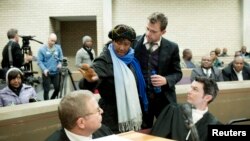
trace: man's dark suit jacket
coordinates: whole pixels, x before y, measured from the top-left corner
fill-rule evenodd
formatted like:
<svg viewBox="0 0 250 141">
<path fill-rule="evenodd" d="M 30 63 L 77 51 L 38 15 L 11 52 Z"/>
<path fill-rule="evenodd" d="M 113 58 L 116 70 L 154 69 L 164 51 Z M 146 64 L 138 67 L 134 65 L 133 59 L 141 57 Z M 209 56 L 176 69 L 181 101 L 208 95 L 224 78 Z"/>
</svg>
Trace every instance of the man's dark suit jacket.
<svg viewBox="0 0 250 141">
<path fill-rule="evenodd" d="M 50 136 L 45 140 L 47 141 L 70 141 L 66 134 L 64 129 L 62 127 L 61 129 L 56 131 Z M 109 128 L 104 125 L 102 125 L 100 129 L 99 129 L 92 135 L 93 139 L 106 136 L 110 135 L 114 134 L 113 133 Z"/>
<path fill-rule="evenodd" d="M 176 103 L 177 102 L 176 98 L 175 85 L 178 81 L 180 81 L 182 77 L 182 73 L 180 65 L 179 49 L 177 44 L 166 39 L 162 38 L 160 47 L 159 48 L 159 60 L 158 65 L 159 67 L 158 74 L 165 77 L 167 81 L 167 85 L 163 86 L 162 87 L 162 91 L 163 89 L 165 95 L 170 103 L 174 102 Z M 135 56 L 139 61 L 140 62 L 144 59 L 145 55 L 140 51 L 143 46 L 143 43 L 145 35 L 141 36 L 139 36 L 135 42 L 133 44 L 135 51 Z"/>
<path fill-rule="evenodd" d="M 238 81 L 238 78 L 234 70 L 233 69 L 233 64 L 230 64 L 222 70 L 223 77 L 224 81 Z M 250 80 L 250 68 L 245 66 L 243 66 L 242 74 L 243 76 L 243 80 Z"/>
</svg>

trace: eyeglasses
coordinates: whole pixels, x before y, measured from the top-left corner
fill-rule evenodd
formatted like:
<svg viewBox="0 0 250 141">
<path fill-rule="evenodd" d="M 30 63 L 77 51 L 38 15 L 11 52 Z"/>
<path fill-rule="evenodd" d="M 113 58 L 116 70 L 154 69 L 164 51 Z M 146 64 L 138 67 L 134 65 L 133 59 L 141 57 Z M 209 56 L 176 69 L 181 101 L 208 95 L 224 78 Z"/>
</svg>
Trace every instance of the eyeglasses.
<svg viewBox="0 0 250 141">
<path fill-rule="evenodd" d="M 102 108 L 98 107 L 96 111 L 97 112 L 94 112 L 86 114 L 84 115 L 87 116 L 92 115 L 97 113 L 102 114 L 103 112 Z"/>
</svg>

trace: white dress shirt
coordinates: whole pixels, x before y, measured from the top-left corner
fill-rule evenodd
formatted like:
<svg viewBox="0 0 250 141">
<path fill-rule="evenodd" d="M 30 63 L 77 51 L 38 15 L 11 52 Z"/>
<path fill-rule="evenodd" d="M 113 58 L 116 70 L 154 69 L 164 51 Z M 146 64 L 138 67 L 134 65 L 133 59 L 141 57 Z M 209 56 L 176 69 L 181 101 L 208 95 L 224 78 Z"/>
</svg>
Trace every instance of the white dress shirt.
<svg viewBox="0 0 250 141">
<path fill-rule="evenodd" d="M 73 133 L 64 128 L 65 132 L 67 136 L 70 140 L 71 141 L 87 141 L 92 140 L 92 135 L 88 137 L 84 136 L 81 136 Z"/>
<path fill-rule="evenodd" d="M 204 73 L 204 75 L 205 73 L 207 77 L 210 77 L 212 72 L 211 68 L 207 69 L 202 68 L 202 69 Z"/>
<path fill-rule="evenodd" d="M 194 124 L 198 122 L 208 110 L 208 108 L 207 108 L 204 110 L 192 109 L 192 114 L 193 122 Z"/>
<path fill-rule="evenodd" d="M 159 41 L 155 42 L 152 48 L 152 51 L 154 51 L 160 47 L 162 38 L 162 36 Z M 147 40 L 146 35 L 144 38 L 144 42 L 143 43 L 146 47 L 147 50 L 149 50 L 150 46 L 150 44 Z"/>
<path fill-rule="evenodd" d="M 243 81 L 243 76 L 242 71 L 238 72 L 233 68 L 233 69 L 237 76 L 238 80 L 239 81 Z"/>
</svg>

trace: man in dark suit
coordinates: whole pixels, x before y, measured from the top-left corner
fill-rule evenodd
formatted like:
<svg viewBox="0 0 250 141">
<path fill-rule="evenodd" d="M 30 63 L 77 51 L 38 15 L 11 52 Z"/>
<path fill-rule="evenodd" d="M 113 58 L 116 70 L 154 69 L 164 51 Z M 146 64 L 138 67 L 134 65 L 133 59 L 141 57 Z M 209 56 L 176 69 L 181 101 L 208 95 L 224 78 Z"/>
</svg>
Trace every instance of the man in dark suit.
<svg viewBox="0 0 250 141">
<path fill-rule="evenodd" d="M 155 12 L 148 17 L 148 22 L 146 26 L 146 32 L 143 36 L 138 37 L 134 44 L 135 54 L 136 58 L 139 60 L 141 67 L 147 86 L 147 95 L 149 100 L 149 104 L 148 111 L 143 111 L 143 121 L 142 128 L 151 128 L 153 124 L 154 117 L 158 117 L 164 107 L 170 103 L 176 103 L 176 99 L 175 84 L 182 78 L 182 74 L 180 66 L 179 48 L 177 44 L 166 39 L 161 36 L 166 33 L 166 29 L 168 22 L 167 17 L 163 13 Z M 161 87 L 161 92 L 154 91 L 154 87 Z M 156 74 L 152 75 L 152 71 L 156 71 Z"/>
<path fill-rule="evenodd" d="M 223 77 L 224 81 L 237 81 L 250 80 L 250 68 L 244 65 L 244 58 L 241 56 L 237 56 L 236 58 L 235 56 L 233 63 L 230 63 L 227 67 L 222 70 Z"/>
<path fill-rule="evenodd" d="M 112 131 L 107 127 L 101 124 L 103 111 L 99 106 L 97 102 L 97 101 L 93 95 L 93 93 L 87 90 L 80 90 L 71 93 L 65 96 L 61 101 L 58 107 L 58 113 L 60 121 L 61 121 L 62 129 L 55 131 L 52 135 L 48 137 L 46 141 L 67 141 L 80 140 L 82 141 L 87 140 L 91 140 L 92 138 L 96 138 L 104 136 L 111 135 Z"/>
</svg>

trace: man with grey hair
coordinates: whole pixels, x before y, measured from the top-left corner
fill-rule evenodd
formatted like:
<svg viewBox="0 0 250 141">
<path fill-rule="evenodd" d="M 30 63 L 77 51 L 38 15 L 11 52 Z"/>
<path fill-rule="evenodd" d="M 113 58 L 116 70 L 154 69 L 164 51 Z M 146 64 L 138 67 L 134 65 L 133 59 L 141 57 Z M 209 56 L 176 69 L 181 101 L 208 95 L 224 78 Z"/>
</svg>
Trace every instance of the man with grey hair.
<svg viewBox="0 0 250 141">
<path fill-rule="evenodd" d="M 2 54 L 2 60 L 1 64 L 2 68 L 6 70 L 6 72 L 3 72 L 2 76 L 0 77 L 3 79 L 5 78 L 5 74 L 10 67 L 16 67 L 20 69 L 24 64 L 30 62 L 28 61 L 32 61 L 33 57 L 31 55 L 25 54 L 25 56 L 22 52 L 22 50 L 18 42 L 19 42 L 19 39 L 18 30 L 13 28 L 7 31 L 7 36 L 9 40 L 5 47 L 4 48 Z"/>
<path fill-rule="evenodd" d="M 61 62 L 63 58 L 63 55 L 62 50 L 60 45 L 56 44 L 57 38 L 56 34 L 55 33 L 51 33 L 49 36 L 47 44 L 43 44 L 38 51 L 37 60 L 39 66 L 42 72 L 43 85 L 44 91 L 44 100 L 48 100 L 49 98 L 50 84 L 52 83 L 54 87 L 54 92 L 52 96 L 51 95 L 51 99 L 55 99 L 58 95 L 60 87 L 59 82 L 59 73 L 60 69 L 62 66 Z"/>
<path fill-rule="evenodd" d="M 80 68 L 81 66 L 82 68 L 82 64 L 86 63 L 90 65 L 92 64 L 93 60 L 95 57 L 95 53 L 93 49 L 93 41 L 91 37 L 87 35 L 83 37 L 82 40 L 83 45 L 82 46 L 77 52 L 76 54 L 75 63 L 76 67 Z"/>
<path fill-rule="evenodd" d="M 97 101 L 93 95 L 93 93 L 87 90 L 80 90 L 72 92 L 64 97 L 63 98 L 60 103 L 58 107 L 58 113 L 60 121 L 61 121 L 62 129 L 58 130 L 51 135 L 51 136 L 47 138 L 47 141 L 80 141 L 91 140 L 92 138 L 96 138 L 104 136 L 111 135 L 112 134 L 111 130 L 107 127 L 101 124 L 103 111 L 99 106 L 97 102 Z"/>
</svg>

